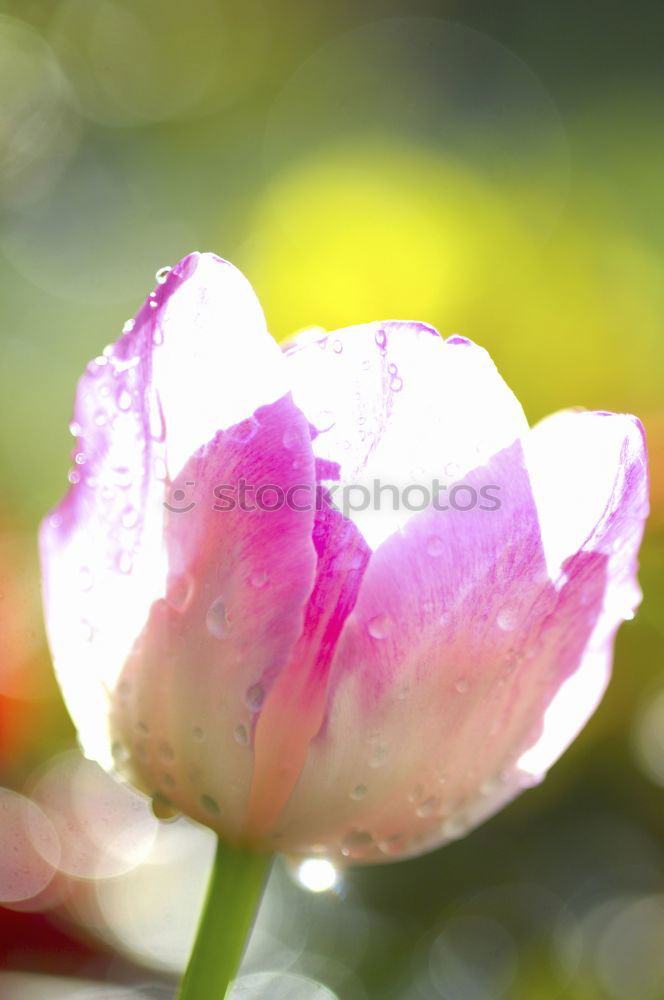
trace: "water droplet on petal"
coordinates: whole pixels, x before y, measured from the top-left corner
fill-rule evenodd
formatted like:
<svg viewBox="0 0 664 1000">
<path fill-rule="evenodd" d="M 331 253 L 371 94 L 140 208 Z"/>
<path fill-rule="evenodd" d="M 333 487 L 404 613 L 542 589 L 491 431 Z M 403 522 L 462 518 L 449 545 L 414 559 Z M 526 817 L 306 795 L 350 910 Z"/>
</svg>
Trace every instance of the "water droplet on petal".
<svg viewBox="0 0 664 1000">
<path fill-rule="evenodd" d="M 361 830 L 353 830 L 346 834 L 342 840 L 341 845 L 341 853 L 345 856 L 358 859 L 366 856 L 374 846 L 374 841 L 373 837 L 369 832 Z"/>
<path fill-rule="evenodd" d="M 404 834 L 398 833 L 389 836 L 380 840 L 377 845 L 380 851 L 387 856 L 395 856 L 404 853 L 408 845 L 408 840 Z"/>
<path fill-rule="evenodd" d="M 156 273 L 155 278 L 158 284 L 163 285 L 166 281 L 171 270 L 171 266 L 162 266 Z"/>
<path fill-rule="evenodd" d="M 122 330 L 123 334 L 126 334 L 132 332 L 135 326 L 135 318 L 129 318 L 124 324 Z"/>
<path fill-rule="evenodd" d="M 387 341 L 387 337 L 386 333 L 383 329 L 379 329 L 375 334 L 375 342 L 381 351 L 385 349 Z"/>
<path fill-rule="evenodd" d="M 239 443 L 246 443 L 254 437 L 259 428 L 259 422 L 255 417 L 251 417 L 233 426 L 228 430 L 228 434 L 231 439 Z"/>
<path fill-rule="evenodd" d="M 83 452 L 79 452 L 74 455 L 74 460 L 77 465 L 81 465 L 85 464 L 86 460 L 86 456 Z"/>
<path fill-rule="evenodd" d="M 228 636 L 229 630 L 229 624 L 227 616 L 225 604 L 222 598 L 217 598 L 211 605 L 207 613 L 206 620 L 206 626 L 211 635 L 219 640 L 224 639 Z"/>
<path fill-rule="evenodd" d="M 80 474 L 76 469 L 71 469 L 68 473 L 68 480 L 70 484 L 74 485 L 80 483 Z"/>
<path fill-rule="evenodd" d="M 76 437 L 80 436 L 82 428 L 76 421 L 72 420 L 68 426 L 69 431 L 72 436 Z"/>
<path fill-rule="evenodd" d="M 132 482 L 132 477 L 131 470 L 127 467 L 118 466 L 120 467 L 114 467 L 112 471 L 113 479 L 116 485 L 122 489 L 126 489 L 130 487 Z"/>
<path fill-rule="evenodd" d="M 193 582 L 188 574 L 181 574 L 170 578 L 167 584 L 166 593 L 166 601 L 175 611 L 182 612 L 186 609 L 190 602 L 193 594 Z"/>
<path fill-rule="evenodd" d="M 469 686 L 467 678 L 461 678 L 456 681 L 455 686 L 455 690 L 460 694 L 464 694 L 468 692 Z"/>
<path fill-rule="evenodd" d="M 104 409 L 100 409 L 95 412 L 93 417 L 93 421 L 96 426 L 102 426 L 107 423 L 108 417 L 107 413 Z"/>
<path fill-rule="evenodd" d="M 118 768 L 122 767 L 127 764 L 130 758 L 130 754 L 126 747 L 120 741 L 114 741 L 111 747 L 111 752 L 114 764 Z"/>
<path fill-rule="evenodd" d="M 117 569 L 123 574 L 127 574 L 131 572 L 133 564 L 133 559 L 131 553 L 125 550 L 123 550 L 118 554 L 116 562 Z"/>
<path fill-rule="evenodd" d="M 441 800 L 437 797 L 433 796 L 428 798 L 417 807 L 416 811 L 416 815 L 421 818 L 432 816 L 438 811 L 441 805 Z"/>
<path fill-rule="evenodd" d="M 175 754 L 172 746 L 168 742 L 164 741 L 159 744 L 158 749 L 158 753 L 164 760 L 171 761 L 174 759 Z"/>
<path fill-rule="evenodd" d="M 200 803 L 205 811 L 213 815 L 217 815 L 219 812 L 219 806 L 216 800 L 208 794 L 204 794 L 200 796 Z"/>
<path fill-rule="evenodd" d="M 130 409 L 132 405 L 132 397 L 130 392 L 126 388 L 122 387 L 118 392 L 116 398 L 117 407 L 122 411 L 126 411 Z"/>
<path fill-rule="evenodd" d="M 371 637 L 378 640 L 385 639 L 390 631 L 392 622 L 390 616 L 385 613 L 381 613 L 371 618 L 367 624 L 367 629 Z"/>
<path fill-rule="evenodd" d="M 343 349 L 343 343 L 338 339 L 333 340 L 332 348 L 334 353 L 338 354 L 342 353 Z"/>
<path fill-rule="evenodd" d="M 204 738 L 204 732 L 202 728 L 197 726 L 192 729 L 192 736 L 195 742 L 202 742 Z"/>
<path fill-rule="evenodd" d="M 268 581 L 268 572 L 262 569 L 258 569 L 253 572 L 250 577 L 250 582 L 251 586 L 257 589 L 261 589 L 265 587 Z"/>
<path fill-rule="evenodd" d="M 436 535 L 432 535 L 428 538 L 426 548 L 427 548 L 427 552 L 430 556 L 435 557 L 441 556 L 445 550 L 445 546 L 442 538 Z"/>
<path fill-rule="evenodd" d="M 350 798 L 356 801 L 361 801 L 366 797 L 368 789 L 366 785 L 362 784 L 359 784 L 354 787 L 350 793 Z"/>
<path fill-rule="evenodd" d="M 373 750 L 368 762 L 369 767 L 372 769 L 378 769 L 386 764 L 389 754 L 389 748 L 388 744 L 383 742 L 376 745 Z"/>
<path fill-rule="evenodd" d="M 239 723 L 234 730 L 234 738 L 239 745 L 246 746 L 249 744 L 249 733 L 245 724 Z"/>
<path fill-rule="evenodd" d="M 158 309 L 158 302 L 154 299 L 152 297 L 149 301 L 149 307 L 152 309 Z M 160 340 L 157 340 L 156 337 L 157 331 L 155 331 L 155 335 L 153 338 L 153 342 L 156 344 L 160 344 L 163 340 L 163 336 L 159 330 Z"/>
<path fill-rule="evenodd" d="M 149 410 L 149 414 L 150 434 L 153 440 L 160 442 L 165 439 L 165 423 L 161 406 L 158 402 L 152 405 Z"/>
<path fill-rule="evenodd" d="M 287 428 L 283 435 L 282 441 L 285 448 L 291 450 L 297 447 L 300 441 L 300 436 L 294 428 Z"/>
<path fill-rule="evenodd" d="M 180 816 L 180 811 L 172 805 L 172 803 L 164 796 L 160 792 L 156 792 L 152 797 L 151 804 L 153 814 L 158 819 L 164 821 L 172 820 Z"/>
<path fill-rule="evenodd" d="M 263 703 L 265 696 L 265 691 L 261 683 L 257 683 L 250 686 L 245 693 L 245 703 L 250 712 L 255 712 L 259 711 Z"/>
<path fill-rule="evenodd" d="M 442 832 L 445 837 L 449 839 L 456 839 L 462 836 L 467 831 L 467 821 L 461 816 L 452 816 L 443 823 L 442 828 Z"/>
<path fill-rule="evenodd" d="M 390 380 L 390 389 L 395 393 L 400 391 L 403 387 L 403 379 L 399 376 L 393 376 Z"/>
<path fill-rule="evenodd" d="M 134 527 L 138 520 L 138 511 L 129 504 L 122 512 L 120 516 L 121 523 L 123 527 L 130 529 Z"/>
<path fill-rule="evenodd" d="M 498 614 L 496 618 L 496 623 L 499 628 L 504 631 L 511 631 L 515 629 L 518 623 L 518 611 L 513 608 L 503 608 Z"/>
</svg>

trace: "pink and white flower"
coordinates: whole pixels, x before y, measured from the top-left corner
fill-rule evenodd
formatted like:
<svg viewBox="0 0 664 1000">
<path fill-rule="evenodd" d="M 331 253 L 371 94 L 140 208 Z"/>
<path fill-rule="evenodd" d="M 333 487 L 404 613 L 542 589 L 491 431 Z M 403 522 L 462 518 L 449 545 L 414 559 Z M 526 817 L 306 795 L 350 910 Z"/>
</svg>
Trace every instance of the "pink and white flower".
<svg viewBox="0 0 664 1000">
<path fill-rule="evenodd" d="M 121 338 L 89 365 L 79 384 L 73 425 L 77 446 L 69 493 L 44 523 L 41 538 L 47 626 L 58 676 L 85 753 L 232 841 L 263 849 L 377 861 L 419 853 L 460 835 L 544 774 L 588 720 L 608 683 L 615 632 L 639 602 L 635 562 L 647 511 L 647 475 L 643 428 L 633 416 L 581 411 L 558 412 L 530 429 L 520 406 L 484 350 L 459 335 L 444 340 L 428 325 L 405 322 L 369 323 L 328 334 L 308 330 L 281 351 L 269 334 L 252 287 L 235 268 L 212 254 L 191 254 L 160 280 Z M 332 503 L 335 488 L 380 485 L 398 488 L 436 482 L 445 490 L 462 482 L 470 498 L 490 485 L 499 504 L 429 504 L 422 510 L 385 507 L 343 512 Z M 219 504 L 225 486 L 267 486 L 290 502 L 255 506 Z"/>
</svg>

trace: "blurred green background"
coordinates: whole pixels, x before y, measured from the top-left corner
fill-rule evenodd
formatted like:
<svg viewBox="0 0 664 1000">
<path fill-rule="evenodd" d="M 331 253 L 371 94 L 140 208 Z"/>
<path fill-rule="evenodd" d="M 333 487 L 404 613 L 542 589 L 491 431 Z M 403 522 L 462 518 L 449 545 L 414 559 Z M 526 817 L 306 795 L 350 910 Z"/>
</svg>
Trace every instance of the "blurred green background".
<svg viewBox="0 0 664 1000">
<path fill-rule="evenodd" d="M 80 769 L 72 730 L 54 684 L 41 626 L 34 534 L 39 518 L 65 491 L 74 383 L 87 361 L 117 336 L 154 282 L 154 272 L 193 249 L 212 250 L 236 263 L 253 282 L 277 339 L 309 324 L 330 327 L 387 317 L 433 322 L 444 335 L 459 331 L 487 347 L 533 421 L 568 404 L 636 413 L 646 423 L 652 464 L 652 515 L 642 555 L 643 608 L 619 633 L 613 684 L 595 718 L 545 782 L 467 838 L 421 860 L 348 873 L 337 893 L 306 894 L 282 867 L 275 874 L 244 971 L 286 971 L 311 979 L 300 996 L 346 1000 L 660 1000 L 664 995 L 664 655 L 664 60 L 664 6 L 656 0 L 635 3 L 465 0 L 188 0 L 0 0 L 0 786 L 27 795 L 40 788 L 56 796 Z M 151 844 L 139 858 L 108 845 L 119 833 L 110 820 L 102 832 L 65 824 L 74 858 L 26 899 L 6 888 L 0 915 L 0 957 L 3 969 L 102 980 L 106 996 L 167 996 L 190 939 L 210 848 L 206 834 L 179 822 L 154 832 L 145 816 L 141 830 Z M 0 974 L 0 998 L 77 997 L 75 983 Z M 83 863 L 76 835 L 121 861 L 104 871 Z"/>
</svg>

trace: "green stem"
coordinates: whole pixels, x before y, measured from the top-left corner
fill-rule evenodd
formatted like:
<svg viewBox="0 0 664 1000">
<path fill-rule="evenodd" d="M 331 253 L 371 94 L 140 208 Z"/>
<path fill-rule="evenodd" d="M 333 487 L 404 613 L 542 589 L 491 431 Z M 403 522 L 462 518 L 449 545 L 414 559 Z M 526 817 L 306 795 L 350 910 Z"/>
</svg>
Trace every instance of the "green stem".
<svg viewBox="0 0 664 1000">
<path fill-rule="evenodd" d="M 178 994 L 179 1000 L 222 1000 L 229 995 L 229 987 L 237 972 L 264 888 L 272 859 L 269 855 L 252 853 L 223 844 L 219 842 L 198 931 L 188 966 Z"/>
</svg>

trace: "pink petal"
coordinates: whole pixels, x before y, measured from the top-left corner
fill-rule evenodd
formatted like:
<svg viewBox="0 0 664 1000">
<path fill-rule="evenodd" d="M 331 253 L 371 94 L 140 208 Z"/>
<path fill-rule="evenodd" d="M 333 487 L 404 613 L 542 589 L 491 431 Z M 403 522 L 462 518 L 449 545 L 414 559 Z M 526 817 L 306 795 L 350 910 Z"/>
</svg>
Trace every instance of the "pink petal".
<svg viewBox="0 0 664 1000">
<path fill-rule="evenodd" d="M 60 683 L 86 753 L 108 767 L 110 759 L 107 722 L 110 698 L 131 648 L 144 627 L 153 604 L 166 594 L 169 555 L 164 541 L 166 512 L 163 502 L 171 500 L 176 477 L 189 457 L 223 430 L 251 418 L 257 407 L 278 400 L 286 392 L 283 356 L 267 333 L 261 309 L 246 279 L 229 264 L 212 255 L 192 254 L 178 264 L 148 298 L 121 339 L 90 364 L 79 383 L 72 428 L 77 436 L 76 461 L 70 477 L 72 485 L 64 500 L 42 525 L 41 542 L 47 627 Z M 191 529 L 191 515 L 182 516 Z"/>
<path fill-rule="evenodd" d="M 611 481 L 604 477 L 596 508 L 602 513 L 582 546 L 565 560 L 559 580 L 549 579 L 538 519 L 521 446 L 517 442 L 464 480 L 478 488 L 488 482 L 502 485 L 500 510 L 428 511 L 413 516 L 402 535 L 391 536 L 372 556 L 354 610 L 346 622 L 332 665 L 327 723 L 311 747 L 302 775 L 277 825 L 285 848 L 305 851 L 314 848 L 370 860 L 416 853 L 459 835 L 534 780 L 532 762 L 548 766 L 574 736 L 604 690 L 614 631 L 625 616 L 624 596 L 634 593 L 635 556 L 646 510 L 644 447 L 634 419 L 587 417 L 595 426 L 595 440 L 569 433 L 568 444 L 575 465 L 578 451 L 598 446 L 604 432 L 622 436 L 622 446 L 613 458 Z M 556 699 L 579 678 L 584 678 L 583 718 L 554 713 L 555 739 L 547 732 Z M 547 753 L 527 755 L 545 736 Z M 600 431 L 600 420 L 614 420 L 611 432 Z"/>
<path fill-rule="evenodd" d="M 113 733 L 139 782 L 230 839 L 238 839 L 246 825 L 247 801 L 254 763 L 253 730 L 257 718 L 291 656 L 302 627 L 304 609 L 313 585 L 316 556 L 312 539 L 314 511 L 299 511 L 280 501 L 275 489 L 264 492 L 262 508 L 251 498 L 257 509 L 223 509 L 233 483 L 272 484 L 285 492 L 296 485 L 310 487 L 308 494 L 314 495 L 314 468 L 307 422 L 288 397 L 257 410 L 252 420 L 218 435 L 191 459 L 174 485 L 196 482 L 204 501 L 192 512 L 170 513 L 167 525 L 169 580 L 164 599 L 153 602 L 147 624 L 123 670 L 113 701 Z M 221 484 L 225 484 L 224 492 L 213 492 Z"/>
</svg>

